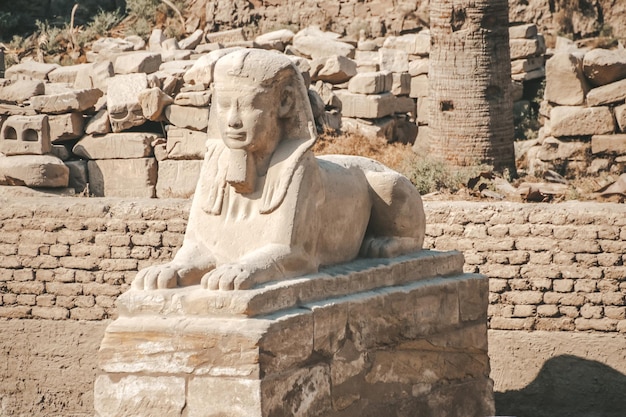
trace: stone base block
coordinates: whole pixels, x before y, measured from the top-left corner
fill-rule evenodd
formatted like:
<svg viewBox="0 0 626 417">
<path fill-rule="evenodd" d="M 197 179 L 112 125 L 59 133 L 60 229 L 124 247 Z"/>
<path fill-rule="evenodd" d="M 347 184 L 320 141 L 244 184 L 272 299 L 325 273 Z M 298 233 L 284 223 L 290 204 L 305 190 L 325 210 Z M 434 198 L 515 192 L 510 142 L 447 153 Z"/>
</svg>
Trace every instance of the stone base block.
<svg viewBox="0 0 626 417">
<path fill-rule="evenodd" d="M 487 351 L 487 324 L 488 282 L 484 276 L 462 273 L 463 257 L 459 252 L 422 252 L 393 259 L 359 260 L 349 264 L 325 269 L 317 274 L 270 284 L 247 291 L 209 291 L 196 287 L 168 290 L 146 291 L 131 290 L 119 299 L 120 317 L 108 327 L 99 352 L 100 373 L 95 384 L 95 407 L 97 416 L 273 416 L 403 416 L 416 415 L 468 417 L 493 415 L 494 409 Z"/>
</svg>

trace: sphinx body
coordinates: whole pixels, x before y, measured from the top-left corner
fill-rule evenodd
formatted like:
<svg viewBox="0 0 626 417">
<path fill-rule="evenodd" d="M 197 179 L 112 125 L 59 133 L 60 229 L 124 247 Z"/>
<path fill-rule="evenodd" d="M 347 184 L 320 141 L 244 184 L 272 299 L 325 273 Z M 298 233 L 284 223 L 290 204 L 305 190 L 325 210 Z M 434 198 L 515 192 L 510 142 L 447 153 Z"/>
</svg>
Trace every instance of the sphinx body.
<svg viewBox="0 0 626 417">
<path fill-rule="evenodd" d="M 211 290 L 247 289 L 263 283 L 316 272 L 320 266 L 347 262 L 358 257 L 392 257 L 421 249 L 424 240 L 425 218 L 421 198 L 407 178 L 377 162 L 367 158 L 335 155 L 316 158 L 310 150 L 316 136 L 313 117 L 302 77 L 287 57 L 264 50 L 239 50 L 220 58 L 215 65 L 213 99 L 208 131 L 207 152 L 192 204 L 189 220 L 182 247 L 170 263 L 150 267 L 139 272 L 132 286 L 137 289 L 171 288 L 196 284 Z"/>
</svg>

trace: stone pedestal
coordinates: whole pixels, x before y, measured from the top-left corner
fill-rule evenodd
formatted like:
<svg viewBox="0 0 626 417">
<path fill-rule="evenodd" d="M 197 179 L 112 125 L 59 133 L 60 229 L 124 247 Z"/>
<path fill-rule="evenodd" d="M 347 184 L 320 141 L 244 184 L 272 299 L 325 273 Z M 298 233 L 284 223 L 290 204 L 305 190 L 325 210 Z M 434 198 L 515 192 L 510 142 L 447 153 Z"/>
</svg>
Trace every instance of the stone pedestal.
<svg viewBox="0 0 626 417">
<path fill-rule="evenodd" d="M 392 259 L 367 259 L 325 269 L 316 274 L 269 284 L 253 290 L 228 292 L 203 290 L 197 286 L 173 290 L 129 291 L 118 299 L 120 317 L 108 327 L 99 354 L 100 371 L 95 384 L 95 416 L 221 416 L 245 417 L 288 416 L 486 416 L 494 413 L 487 349 L 487 314 L 488 282 L 484 276 L 462 273 L 463 257 L 460 252 L 421 252 Z"/>
</svg>

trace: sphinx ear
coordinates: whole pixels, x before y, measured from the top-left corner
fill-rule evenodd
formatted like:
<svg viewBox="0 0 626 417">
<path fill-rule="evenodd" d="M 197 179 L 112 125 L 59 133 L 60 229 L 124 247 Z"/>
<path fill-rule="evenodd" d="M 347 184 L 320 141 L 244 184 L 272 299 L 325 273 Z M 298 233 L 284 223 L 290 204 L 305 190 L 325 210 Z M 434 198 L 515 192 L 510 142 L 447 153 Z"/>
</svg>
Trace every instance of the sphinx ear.
<svg viewBox="0 0 626 417">
<path fill-rule="evenodd" d="M 284 118 L 288 116 L 291 112 L 294 107 L 295 101 L 295 91 L 293 86 L 285 86 L 280 94 L 280 106 L 278 110 L 278 114 L 279 118 Z"/>
</svg>

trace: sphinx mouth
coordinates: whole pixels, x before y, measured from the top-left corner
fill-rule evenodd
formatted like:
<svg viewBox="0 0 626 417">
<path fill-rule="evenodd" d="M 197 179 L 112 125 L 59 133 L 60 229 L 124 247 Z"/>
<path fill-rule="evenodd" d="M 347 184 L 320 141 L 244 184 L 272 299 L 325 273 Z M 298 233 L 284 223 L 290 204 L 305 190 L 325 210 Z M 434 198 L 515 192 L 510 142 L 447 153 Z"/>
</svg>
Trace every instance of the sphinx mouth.
<svg viewBox="0 0 626 417">
<path fill-rule="evenodd" d="M 245 133 L 239 132 L 240 133 L 234 132 L 230 132 L 225 135 L 227 139 L 238 141 L 245 141 L 247 135 Z"/>
</svg>

